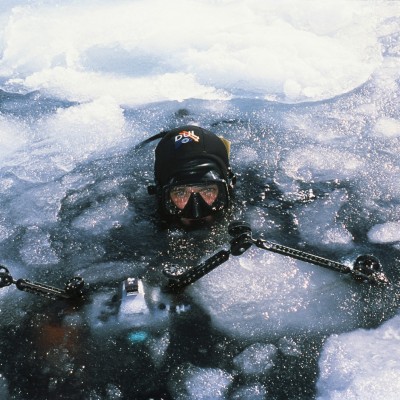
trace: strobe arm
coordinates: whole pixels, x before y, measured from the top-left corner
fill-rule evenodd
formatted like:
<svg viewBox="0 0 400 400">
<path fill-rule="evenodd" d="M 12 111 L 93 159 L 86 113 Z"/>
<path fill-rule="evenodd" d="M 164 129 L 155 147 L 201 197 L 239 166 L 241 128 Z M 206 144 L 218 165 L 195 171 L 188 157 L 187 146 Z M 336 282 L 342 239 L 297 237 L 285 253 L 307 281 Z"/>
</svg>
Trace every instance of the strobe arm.
<svg viewBox="0 0 400 400">
<path fill-rule="evenodd" d="M 193 268 L 192 268 L 177 276 L 173 275 L 164 267 L 163 274 L 168 278 L 168 282 L 166 287 L 166 291 L 175 292 L 181 291 L 186 287 L 195 282 L 210 272 L 229 259 L 230 251 L 222 250 L 217 253 L 209 258 L 204 262 Z"/>
<path fill-rule="evenodd" d="M 235 221 L 230 224 L 229 233 L 234 237 L 231 243 L 231 253 L 234 255 L 240 255 L 245 251 L 253 244 L 262 249 L 270 251 L 326 268 L 345 274 L 350 274 L 355 280 L 368 282 L 372 284 L 387 285 L 390 283 L 383 271 L 380 263 L 378 259 L 371 255 L 363 255 L 358 257 L 354 263 L 352 269 L 350 266 L 322 257 L 293 248 L 285 246 L 269 241 L 261 239 L 253 239 L 250 225 L 245 222 L 239 221 Z"/>
<path fill-rule="evenodd" d="M 63 289 L 51 286 L 46 284 L 30 281 L 26 279 L 22 279 L 14 280 L 9 271 L 6 267 L 0 265 L 0 288 L 2 288 L 14 284 L 19 290 L 39 295 L 40 296 L 53 299 L 75 299 L 83 296 L 85 284 L 82 278 L 78 277 L 74 277 L 68 281 Z"/>
</svg>

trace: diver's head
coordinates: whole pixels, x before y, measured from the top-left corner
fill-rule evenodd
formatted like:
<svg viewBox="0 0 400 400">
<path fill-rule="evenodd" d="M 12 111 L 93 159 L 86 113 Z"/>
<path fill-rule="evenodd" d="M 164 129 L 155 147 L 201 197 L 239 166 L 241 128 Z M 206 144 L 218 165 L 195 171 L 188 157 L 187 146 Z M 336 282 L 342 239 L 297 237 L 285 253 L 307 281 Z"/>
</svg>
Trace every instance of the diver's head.
<svg viewBox="0 0 400 400">
<path fill-rule="evenodd" d="M 189 125 L 177 128 L 167 132 L 157 146 L 155 150 L 155 180 L 160 210 L 166 218 L 179 219 L 183 221 L 200 221 L 210 219 L 217 214 L 229 208 L 235 179 L 229 164 L 229 142 L 207 130 L 196 126 Z"/>
</svg>

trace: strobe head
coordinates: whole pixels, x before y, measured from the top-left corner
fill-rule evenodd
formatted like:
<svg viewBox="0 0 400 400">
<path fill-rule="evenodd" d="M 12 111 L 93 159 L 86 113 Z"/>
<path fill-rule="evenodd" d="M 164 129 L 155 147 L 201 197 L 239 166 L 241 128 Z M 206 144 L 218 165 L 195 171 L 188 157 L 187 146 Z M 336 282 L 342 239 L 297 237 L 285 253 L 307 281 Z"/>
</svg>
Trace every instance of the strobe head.
<svg viewBox="0 0 400 400">
<path fill-rule="evenodd" d="M 5 267 L 1 265 L 0 266 L 0 288 L 7 287 L 5 286 L 9 286 L 13 283 L 13 279 L 8 269 Z"/>
<path fill-rule="evenodd" d="M 77 298 L 83 296 L 86 288 L 85 285 L 83 278 L 79 277 L 72 277 L 66 284 L 64 289 L 69 298 Z"/>
<path fill-rule="evenodd" d="M 370 255 L 361 255 L 355 260 L 354 265 L 354 269 L 358 271 L 366 274 L 370 274 L 376 272 L 380 272 L 382 268 L 379 259 L 374 256 Z"/>
<path fill-rule="evenodd" d="M 382 284 L 389 284 L 389 280 L 384 273 L 379 259 L 374 256 L 370 255 L 361 255 L 355 260 L 353 268 L 353 275 L 355 279 L 360 281 L 367 280 L 373 283 Z"/>
</svg>

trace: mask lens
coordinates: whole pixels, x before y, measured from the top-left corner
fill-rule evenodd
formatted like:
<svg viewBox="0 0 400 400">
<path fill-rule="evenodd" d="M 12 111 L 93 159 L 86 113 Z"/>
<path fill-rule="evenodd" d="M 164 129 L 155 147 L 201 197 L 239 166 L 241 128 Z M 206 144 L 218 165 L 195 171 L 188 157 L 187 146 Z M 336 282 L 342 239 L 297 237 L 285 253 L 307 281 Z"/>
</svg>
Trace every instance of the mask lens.
<svg viewBox="0 0 400 400">
<path fill-rule="evenodd" d="M 229 203 L 229 190 L 224 180 L 213 180 L 209 181 L 171 184 L 164 187 L 163 198 L 164 209 L 169 215 L 173 215 L 191 219 L 197 219 L 202 218 L 220 211 L 228 207 Z"/>
<path fill-rule="evenodd" d="M 214 183 L 207 184 L 185 185 L 173 186 L 170 190 L 170 198 L 173 203 L 180 209 L 184 209 L 190 198 L 193 193 L 198 193 L 206 203 L 210 206 L 213 204 L 218 197 L 219 191 L 218 185 Z"/>
</svg>

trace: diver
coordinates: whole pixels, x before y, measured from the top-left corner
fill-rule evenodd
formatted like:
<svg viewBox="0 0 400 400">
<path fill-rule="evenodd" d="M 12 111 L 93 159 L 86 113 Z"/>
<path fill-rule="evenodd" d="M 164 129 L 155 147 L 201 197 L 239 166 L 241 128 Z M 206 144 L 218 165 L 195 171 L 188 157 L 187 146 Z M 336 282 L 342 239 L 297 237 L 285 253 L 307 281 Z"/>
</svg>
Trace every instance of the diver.
<svg viewBox="0 0 400 400">
<path fill-rule="evenodd" d="M 176 128 L 162 133 L 162 137 L 155 150 L 155 161 L 154 166 L 155 186 L 149 186 L 149 194 L 156 194 L 161 217 L 170 223 L 179 221 L 185 226 L 196 226 L 213 221 L 215 217 L 227 211 L 231 207 L 234 186 L 236 182 L 236 178 L 231 169 L 229 160 L 230 142 L 201 127 L 190 125 Z"/>
</svg>

